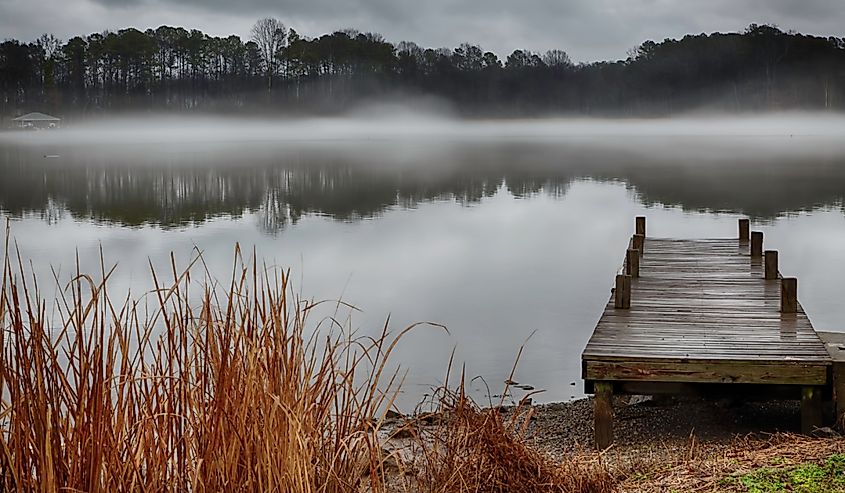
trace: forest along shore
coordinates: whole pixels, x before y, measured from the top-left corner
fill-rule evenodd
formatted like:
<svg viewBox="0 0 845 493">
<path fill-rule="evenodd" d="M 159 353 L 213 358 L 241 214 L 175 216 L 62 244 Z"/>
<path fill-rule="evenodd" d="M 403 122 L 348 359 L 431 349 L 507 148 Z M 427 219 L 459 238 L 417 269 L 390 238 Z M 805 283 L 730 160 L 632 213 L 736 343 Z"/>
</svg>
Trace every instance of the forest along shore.
<svg viewBox="0 0 845 493">
<path fill-rule="evenodd" d="M 318 114 L 342 112 L 359 104 L 403 94 L 424 102 L 428 110 L 443 104 L 467 115 L 539 115 L 646 116 L 679 114 L 690 111 L 841 110 L 845 105 L 845 85 L 837 74 L 845 64 L 843 39 L 783 31 L 775 26 L 751 24 L 741 32 L 688 35 L 680 39 L 646 40 L 631 50 L 626 59 L 576 63 L 560 48 L 538 53 L 523 48 L 499 55 L 470 42 L 451 48 L 429 48 L 410 41 L 392 43 L 379 34 L 347 29 L 308 38 L 274 18 L 259 19 L 248 41 L 236 35 L 214 36 L 195 29 L 163 25 L 155 29 L 124 28 L 114 32 L 79 34 L 64 41 L 49 33 L 32 42 L 10 39 L 0 43 L 0 60 L 6 60 L 4 82 L 0 87 L 7 108 L 32 108 L 62 116 L 99 114 L 116 110 L 211 111 L 261 113 Z"/>
</svg>

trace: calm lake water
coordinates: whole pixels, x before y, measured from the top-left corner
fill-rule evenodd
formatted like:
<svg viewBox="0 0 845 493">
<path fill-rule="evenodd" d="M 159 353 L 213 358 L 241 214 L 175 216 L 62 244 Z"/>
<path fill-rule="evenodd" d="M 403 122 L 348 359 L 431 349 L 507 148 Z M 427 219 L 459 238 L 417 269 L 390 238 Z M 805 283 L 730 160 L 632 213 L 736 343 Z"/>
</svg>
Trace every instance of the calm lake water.
<svg viewBox="0 0 845 493">
<path fill-rule="evenodd" d="M 220 137 L 196 129 L 189 140 L 143 133 L 143 139 L 110 138 L 108 132 L 80 133 L 0 134 L 0 219 L 11 218 L 12 234 L 24 257 L 33 260 L 37 275 L 49 286 L 51 267 L 67 280 L 79 255 L 83 269 L 98 271 L 100 246 L 108 262 L 119 264 L 112 287 L 117 292 L 149 290 L 148 260 L 165 270 L 171 251 L 184 266 L 198 247 L 214 274 L 224 280 L 230 271 L 236 241 L 271 264 L 292 268 L 299 292 L 314 299 L 341 299 L 362 309 L 352 314 L 352 326 L 364 333 L 378 333 L 389 315 L 394 331 L 421 320 L 446 324 L 450 333 L 424 327 L 409 334 L 395 359 L 409 372 L 402 403 L 407 408 L 443 379 L 451 351 L 469 376 L 482 376 L 494 394 L 500 391 L 522 344 L 526 344 L 514 380 L 545 390 L 538 400 L 559 401 L 581 396 L 580 354 L 603 308 L 637 215 L 647 215 L 649 235 L 665 237 L 735 237 L 737 218 L 746 214 L 765 235 L 765 248 L 780 250 L 781 272 L 799 277 L 799 297 L 817 329 L 845 331 L 845 311 L 840 284 L 845 275 L 845 124 L 820 132 L 790 128 L 788 121 L 773 128 L 710 125 L 705 132 L 681 131 L 671 124 L 640 132 L 637 122 L 602 132 L 567 132 L 567 128 L 515 122 L 499 127 L 476 126 L 469 132 L 366 132 L 366 128 L 331 138 Z M 483 383 L 474 381 L 474 393 L 483 400 L 488 393 Z"/>
</svg>

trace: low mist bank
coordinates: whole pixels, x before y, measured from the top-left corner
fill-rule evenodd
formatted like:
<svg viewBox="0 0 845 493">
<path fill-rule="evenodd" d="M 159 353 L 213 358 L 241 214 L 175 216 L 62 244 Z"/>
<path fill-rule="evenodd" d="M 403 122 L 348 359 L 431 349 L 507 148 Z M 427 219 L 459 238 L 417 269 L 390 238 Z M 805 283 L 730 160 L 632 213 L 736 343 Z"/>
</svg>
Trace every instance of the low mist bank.
<svg viewBox="0 0 845 493">
<path fill-rule="evenodd" d="M 445 113 L 425 112 L 415 107 L 381 105 L 363 108 L 342 117 L 304 118 L 223 117 L 219 116 L 183 117 L 168 115 L 151 115 L 114 117 L 68 125 L 62 130 L 31 132 L 16 131 L 0 133 L 0 141 L 33 145 L 72 144 L 95 145 L 164 143 L 181 144 L 268 142 L 391 141 L 415 141 L 426 140 L 455 141 L 548 140 L 593 143 L 605 146 L 619 144 L 627 145 L 654 144 L 665 138 L 718 138 L 722 144 L 734 145 L 746 138 L 821 138 L 836 143 L 845 135 L 845 113 L 774 113 L 737 116 L 721 116 L 713 115 L 647 119 L 553 118 L 531 119 L 470 120 L 455 118 Z M 817 149 L 817 142 L 813 141 L 808 151 Z"/>
</svg>

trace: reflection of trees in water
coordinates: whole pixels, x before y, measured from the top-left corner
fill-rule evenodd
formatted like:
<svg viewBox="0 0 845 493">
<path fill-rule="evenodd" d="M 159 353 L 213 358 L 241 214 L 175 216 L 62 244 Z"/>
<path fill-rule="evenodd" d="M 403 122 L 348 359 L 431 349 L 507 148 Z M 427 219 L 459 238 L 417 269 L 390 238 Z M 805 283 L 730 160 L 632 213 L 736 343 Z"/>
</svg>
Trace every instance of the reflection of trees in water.
<svg viewBox="0 0 845 493">
<path fill-rule="evenodd" d="M 214 217 L 255 213 L 264 231 L 275 232 L 309 214 L 321 214 L 344 221 L 377 216 L 392 207 L 412 208 L 431 200 L 451 200 L 470 205 L 493 195 L 503 187 L 515 197 L 529 197 L 542 193 L 563 197 L 573 179 L 626 182 L 644 203 L 677 205 L 689 210 L 734 211 L 768 219 L 784 212 L 809 209 L 821 205 L 841 204 L 845 188 L 845 171 L 838 157 L 758 161 L 751 158 L 734 162 L 679 162 L 626 152 L 571 147 L 512 145 L 483 148 L 458 148 L 436 163 L 421 155 L 419 161 L 397 165 L 367 153 L 310 150 L 259 152 L 246 156 L 232 152 L 194 154 L 89 152 L 72 151 L 58 159 L 43 159 L 43 155 L 27 148 L 0 149 L 0 208 L 14 215 L 37 213 L 48 222 L 60 219 L 66 211 L 75 217 L 132 225 L 152 224 L 170 228 L 204 221 Z"/>
<path fill-rule="evenodd" d="M 707 166 L 697 166 L 685 165 L 681 167 L 633 168 L 625 170 L 624 179 L 632 188 L 641 202 L 648 205 L 661 204 L 676 206 L 692 211 L 713 211 L 740 212 L 755 218 L 768 219 L 790 212 L 806 211 L 822 206 L 841 207 L 845 193 L 845 162 L 835 159 L 796 159 L 787 161 L 763 163 L 737 161 L 729 164 L 711 164 Z M 595 175 L 598 180 L 607 176 Z"/>
</svg>

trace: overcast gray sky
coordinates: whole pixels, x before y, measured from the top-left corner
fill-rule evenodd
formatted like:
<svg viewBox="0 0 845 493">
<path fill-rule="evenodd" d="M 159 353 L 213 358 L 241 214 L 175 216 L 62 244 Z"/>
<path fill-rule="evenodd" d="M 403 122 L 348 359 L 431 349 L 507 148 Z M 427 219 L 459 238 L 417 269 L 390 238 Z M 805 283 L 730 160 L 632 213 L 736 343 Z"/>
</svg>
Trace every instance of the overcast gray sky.
<svg viewBox="0 0 845 493">
<path fill-rule="evenodd" d="M 313 36 L 349 27 L 382 33 L 389 41 L 413 40 L 426 47 L 454 47 L 463 41 L 473 42 L 504 57 L 516 48 L 540 51 L 555 48 L 566 50 L 575 61 L 613 60 L 625 57 L 628 50 L 646 39 L 660 40 L 692 33 L 741 30 L 751 23 L 775 23 L 783 29 L 815 34 L 842 36 L 845 29 L 845 10 L 839 0 L 452 0 L 0 0 L 0 37 L 32 40 L 42 33 L 50 32 L 63 39 L 75 35 L 131 27 L 144 29 L 165 24 L 196 28 L 213 35 L 237 34 L 246 39 L 252 24 L 260 17 L 275 16 L 304 35 Z"/>
</svg>

